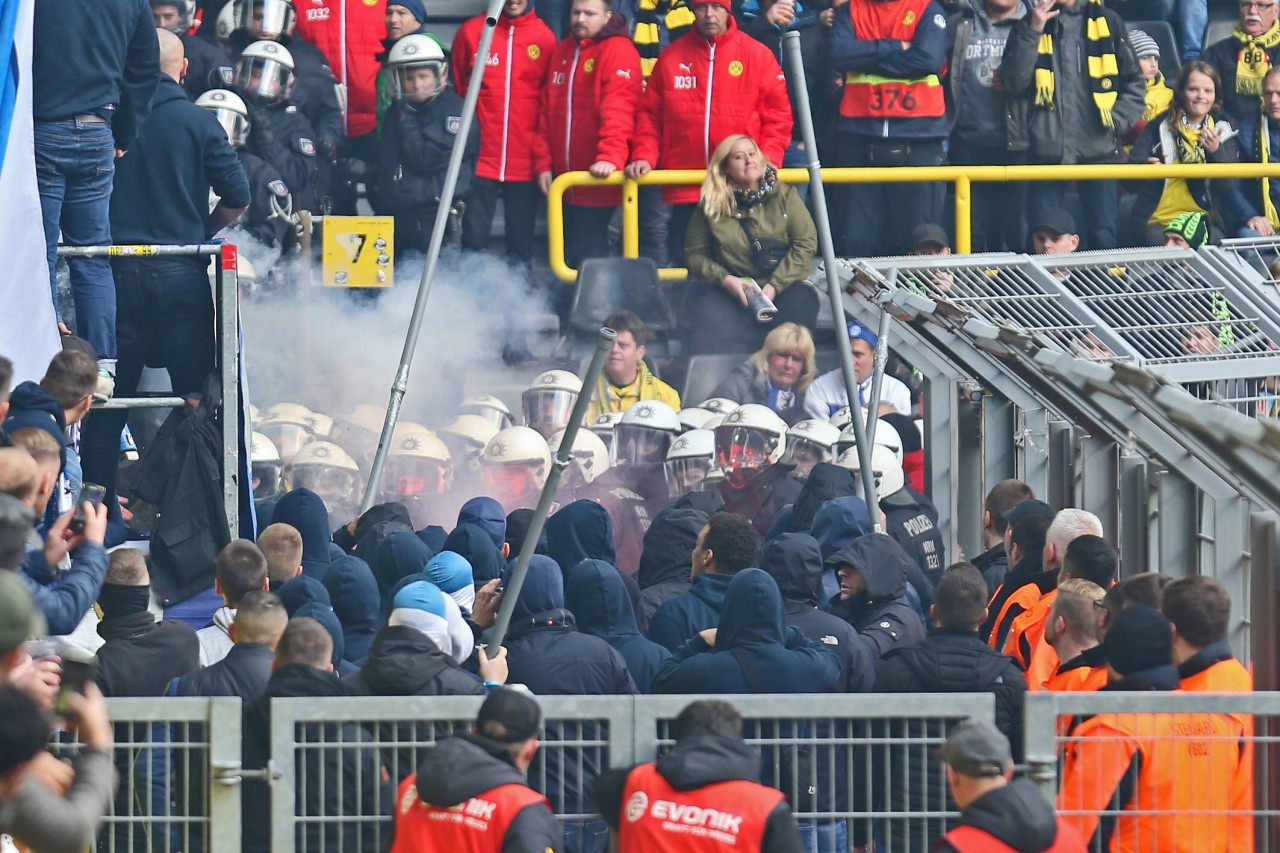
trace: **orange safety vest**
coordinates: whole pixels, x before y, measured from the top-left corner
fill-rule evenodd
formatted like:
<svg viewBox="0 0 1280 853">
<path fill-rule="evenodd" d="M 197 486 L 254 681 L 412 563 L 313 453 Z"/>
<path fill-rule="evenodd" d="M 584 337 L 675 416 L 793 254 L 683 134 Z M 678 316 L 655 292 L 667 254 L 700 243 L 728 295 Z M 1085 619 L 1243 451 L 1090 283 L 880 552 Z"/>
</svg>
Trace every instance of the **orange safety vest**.
<svg viewBox="0 0 1280 853">
<path fill-rule="evenodd" d="M 1099 666 L 1077 666 L 1064 671 L 1058 671 L 1044 683 L 1044 690 L 1054 692 L 1091 692 L 1100 690 L 1108 684 L 1108 674 L 1106 665 Z"/>
<path fill-rule="evenodd" d="M 1056 652 L 1044 639 L 1048 616 L 1058 591 L 1054 589 L 1042 595 L 1036 603 L 1013 620 L 1003 652 L 1018 661 L 1025 670 L 1028 689 L 1034 691 L 1042 690 L 1046 682 L 1055 672 L 1059 662 Z"/>
<path fill-rule="evenodd" d="M 943 836 L 943 840 L 953 848 L 961 853 L 1018 853 L 1017 849 L 1005 844 L 993 835 L 977 827 L 962 825 L 954 828 Z M 1057 821 L 1058 830 L 1053 844 L 1041 853 L 1083 853 L 1087 850 L 1077 830 L 1059 817 Z"/>
<path fill-rule="evenodd" d="M 1254 751 L 1253 746 L 1254 722 L 1252 714 L 1232 714 L 1234 718 L 1243 726 L 1246 738 L 1241 757 L 1241 766 L 1231 787 L 1233 814 L 1231 820 L 1231 838 L 1238 842 L 1241 850 L 1251 850 L 1254 846 L 1254 817 L 1252 813 L 1256 808 L 1254 793 Z M 1181 679 L 1182 689 L 1187 691 L 1210 692 L 1253 692 L 1253 676 L 1238 660 L 1231 658 L 1214 664 L 1199 672 Z"/>
<path fill-rule="evenodd" d="M 744 779 L 716 783 L 689 791 L 681 791 L 672 787 L 651 762 L 636 766 L 628 776 L 623 799 L 623 811 L 619 821 L 619 853 L 635 851 L 670 851 L 674 853 L 708 853 L 731 850 L 752 853 L 761 850 L 768 816 L 784 798 L 780 791 Z"/>
<path fill-rule="evenodd" d="M 390 853 L 501 853 L 508 828 L 523 808 L 540 803 L 550 811 L 551 805 L 541 794 L 522 784 L 504 784 L 481 793 L 456 806 L 445 807 L 428 804 L 420 799 L 416 784 L 416 774 L 411 774 L 402 782 L 399 790 L 395 823 L 395 839 Z"/>
<path fill-rule="evenodd" d="M 989 646 L 998 651 L 1002 650 L 1011 631 L 1013 621 L 1031 608 L 1044 595 L 1036 582 L 1032 581 L 1018 588 L 1005 600 L 988 641 Z"/>
<path fill-rule="evenodd" d="M 945 95 L 939 76 L 934 74 L 912 79 L 886 77 L 867 72 L 848 71 L 839 113 L 848 118 L 935 118 L 945 115 Z M 852 0 L 847 4 L 857 39 L 867 41 L 884 39 L 911 42 L 931 0 Z"/>
<path fill-rule="evenodd" d="M 1092 839 L 1102 819 L 1113 820 L 1110 853 L 1135 853 L 1157 849 L 1165 853 L 1207 853 L 1237 849 L 1231 832 L 1235 825 L 1233 784 L 1242 765 L 1243 726 L 1231 715 L 1186 713 L 1108 713 L 1086 718 L 1072 731 L 1065 745 L 1065 759 L 1056 808 L 1064 819 L 1076 827 L 1083 838 Z M 1138 773 L 1126 802 L 1116 802 L 1121 784 L 1136 762 Z M 1101 811 L 1119 812 L 1104 818 Z"/>
</svg>

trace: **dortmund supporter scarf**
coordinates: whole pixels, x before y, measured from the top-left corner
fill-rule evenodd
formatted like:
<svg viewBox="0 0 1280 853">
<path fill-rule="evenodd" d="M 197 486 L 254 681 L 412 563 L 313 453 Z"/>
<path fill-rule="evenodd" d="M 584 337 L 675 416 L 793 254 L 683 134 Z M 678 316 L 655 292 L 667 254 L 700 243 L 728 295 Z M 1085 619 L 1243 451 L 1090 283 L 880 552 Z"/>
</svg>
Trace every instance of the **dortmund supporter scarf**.
<svg viewBox="0 0 1280 853">
<path fill-rule="evenodd" d="M 1108 128 L 1113 128 L 1112 110 L 1118 98 L 1117 86 L 1119 73 L 1114 40 L 1100 0 L 1087 0 L 1086 16 L 1087 20 L 1087 68 L 1091 93 L 1103 125 Z M 1058 18 L 1048 23 L 1038 42 L 1038 54 L 1035 69 L 1036 105 L 1054 110 L 1056 84 L 1053 66 L 1054 40 Z"/>
<path fill-rule="evenodd" d="M 1262 177 L 1261 182 L 1261 193 L 1265 217 L 1274 229 L 1280 230 L 1280 215 L 1271 197 L 1270 188 L 1270 178 Z M 1264 107 L 1258 123 L 1259 129 L 1258 149 L 1260 162 L 1267 165 L 1270 160 L 1270 138 L 1268 117 Z"/>
<path fill-rule="evenodd" d="M 1257 36 L 1250 36 L 1237 26 L 1233 31 L 1233 37 L 1241 44 L 1237 61 L 1235 90 L 1237 94 L 1261 96 L 1263 79 L 1272 66 L 1268 51 L 1280 45 L 1280 21 L 1273 23 L 1267 31 Z"/>
<path fill-rule="evenodd" d="M 1206 116 L 1202 125 L 1196 126 L 1190 125 L 1184 115 L 1173 129 L 1174 142 L 1177 152 L 1177 162 L 1182 163 L 1189 163 L 1196 164 L 1206 162 L 1206 151 L 1200 140 L 1202 130 L 1214 128 L 1215 124 L 1213 116 Z"/>
</svg>

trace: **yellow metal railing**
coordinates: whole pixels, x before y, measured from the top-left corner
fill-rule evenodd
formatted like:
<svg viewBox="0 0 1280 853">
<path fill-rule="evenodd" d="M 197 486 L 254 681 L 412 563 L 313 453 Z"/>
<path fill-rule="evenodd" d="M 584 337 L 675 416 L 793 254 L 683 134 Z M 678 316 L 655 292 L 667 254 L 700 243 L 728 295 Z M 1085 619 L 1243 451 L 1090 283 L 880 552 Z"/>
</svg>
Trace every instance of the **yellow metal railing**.
<svg viewBox="0 0 1280 853">
<path fill-rule="evenodd" d="M 956 166 L 876 168 L 822 168 L 822 177 L 825 184 L 949 182 L 955 186 L 955 250 L 962 255 L 971 251 L 971 185 L 976 182 L 1041 181 L 1194 178 L 1280 179 L 1280 163 L 1187 164 L 1128 164 L 1055 166 L 1033 165 L 1011 166 Z M 563 206 L 566 189 L 582 186 L 622 186 L 622 256 L 639 257 L 639 185 L 701 185 L 705 170 L 654 170 L 636 182 L 617 172 L 605 179 L 595 179 L 586 171 L 565 172 L 555 178 L 548 194 L 549 261 L 553 273 L 564 282 L 575 282 L 577 271 L 567 266 L 565 255 Z M 806 168 L 779 169 L 779 179 L 795 185 L 809 182 Z M 688 271 L 679 266 L 659 269 L 662 281 L 685 281 Z"/>
</svg>

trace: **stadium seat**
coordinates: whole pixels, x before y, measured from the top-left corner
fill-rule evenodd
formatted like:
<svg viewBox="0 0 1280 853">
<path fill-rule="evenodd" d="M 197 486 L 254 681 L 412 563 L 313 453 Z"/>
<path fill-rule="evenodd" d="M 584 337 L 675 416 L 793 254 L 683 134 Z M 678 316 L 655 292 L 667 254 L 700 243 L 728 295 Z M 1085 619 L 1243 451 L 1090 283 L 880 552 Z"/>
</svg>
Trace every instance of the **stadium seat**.
<svg viewBox="0 0 1280 853">
<path fill-rule="evenodd" d="M 610 257 L 586 259 L 578 273 L 570 316 L 570 327 L 577 333 L 594 333 L 610 313 L 623 309 L 629 310 L 641 318 L 652 333 L 665 336 L 675 329 L 674 317 L 667 294 L 660 283 L 656 266 L 651 259 Z"/>
<path fill-rule="evenodd" d="M 735 367 L 751 356 L 747 354 L 709 354 L 693 356 L 689 361 L 687 376 L 681 395 L 682 403 L 686 406 L 694 406 L 712 396 L 712 392 L 720 382 L 730 374 Z"/>
<path fill-rule="evenodd" d="M 1220 20 L 1212 20 L 1208 25 L 1203 45 L 1205 49 L 1214 44 L 1222 40 L 1231 36 L 1235 27 L 1237 22 L 1234 18 L 1225 18 Z"/>
<path fill-rule="evenodd" d="M 1126 22 L 1129 29 L 1139 29 L 1145 32 L 1155 40 L 1160 50 L 1160 69 L 1168 85 L 1172 86 L 1173 81 L 1177 78 L 1181 65 L 1181 60 L 1174 31 L 1170 23 L 1162 21 L 1136 21 Z M 1207 41 L 1204 46 L 1209 46 Z"/>
</svg>

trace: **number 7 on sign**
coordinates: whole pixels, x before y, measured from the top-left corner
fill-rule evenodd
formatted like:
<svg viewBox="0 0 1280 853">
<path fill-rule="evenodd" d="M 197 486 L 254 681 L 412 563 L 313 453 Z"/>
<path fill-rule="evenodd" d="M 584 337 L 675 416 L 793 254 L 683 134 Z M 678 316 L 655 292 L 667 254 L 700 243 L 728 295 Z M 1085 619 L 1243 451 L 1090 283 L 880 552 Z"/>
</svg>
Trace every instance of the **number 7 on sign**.
<svg viewBox="0 0 1280 853">
<path fill-rule="evenodd" d="M 336 242 L 349 254 L 352 264 L 357 263 L 360 257 L 368 238 L 368 234 L 349 232 L 335 235 Z"/>
</svg>

